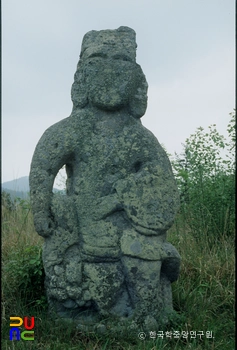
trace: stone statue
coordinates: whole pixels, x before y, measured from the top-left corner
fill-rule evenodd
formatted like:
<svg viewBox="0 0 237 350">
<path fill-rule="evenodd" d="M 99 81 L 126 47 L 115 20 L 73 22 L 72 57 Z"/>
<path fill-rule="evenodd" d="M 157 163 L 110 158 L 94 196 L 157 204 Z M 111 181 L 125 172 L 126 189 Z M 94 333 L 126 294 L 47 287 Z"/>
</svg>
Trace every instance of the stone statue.
<svg viewBox="0 0 237 350">
<path fill-rule="evenodd" d="M 45 282 L 49 306 L 53 310 L 61 317 L 77 320 L 79 325 L 98 325 L 103 319 L 130 320 L 136 324 L 159 324 L 165 321 L 172 310 L 171 283 L 178 278 L 180 262 L 180 257 L 176 249 L 166 241 L 166 233 L 172 224 L 179 206 L 179 195 L 168 157 L 153 134 L 142 125 L 140 119 L 145 113 L 147 105 L 147 82 L 141 68 L 136 62 L 136 50 L 135 31 L 127 27 L 121 27 L 116 30 L 89 31 L 83 39 L 80 57 L 71 92 L 73 107 L 71 115 L 47 129 L 38 143 L 33 156 L 30 174 L 30 188 L 32 207 L 36 231 L 45 238 L 43 253 L 43 260 L 46 277 Z M 66 165 L 67 180 L 66 185 L 66 195 L 57 195 L 52 193 L 54 180 L 62 165 Z"/>
</svg>

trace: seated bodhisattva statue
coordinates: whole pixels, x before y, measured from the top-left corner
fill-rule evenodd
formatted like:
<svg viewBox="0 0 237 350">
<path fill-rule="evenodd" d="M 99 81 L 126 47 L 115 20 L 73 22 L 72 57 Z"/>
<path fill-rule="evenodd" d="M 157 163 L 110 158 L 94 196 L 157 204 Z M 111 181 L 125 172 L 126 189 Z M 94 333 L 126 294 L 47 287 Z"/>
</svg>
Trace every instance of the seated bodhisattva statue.
<svg viewBox="0 0 237 350">
<path fill-rule="evenodd" d="M 168 319 L 173 310 L 172 301 L 171 283 L 178 278 L 180 262 L 180 257 L 176 249 L 166 241 L 166 233 L 172 224 L 179 206 L 179 195 L 168 157 L 154 135 L 141 124 L 140 118 L 144 115 L 147 105 L 147 82 L 141 68 L 136 62 L 136 50 L 135 31 L 127 27 L 121 27 L 116 30 L 89 31 L 83 38 L 80 58 L 75 75 L 71 93 L 73 104 L 73 109 L 71 115 L 48 128 L 38 143 L 33 156 L 30 174 L 30 191 L 35 228 L 39 235 L 44 236 L 43 259 L 46 291 L 50 310 L 54 310 L 60 317 L 74 319 L 80 325 L 88 325 L 95 327 L 106 319 L 115 319 L 117 323 L 127 321 L 139 325 L 158 325 Z M 65 165 L 67 174 L 66 195 L 53 194 L 52 189 L 57 172 Z"/>
</svg>

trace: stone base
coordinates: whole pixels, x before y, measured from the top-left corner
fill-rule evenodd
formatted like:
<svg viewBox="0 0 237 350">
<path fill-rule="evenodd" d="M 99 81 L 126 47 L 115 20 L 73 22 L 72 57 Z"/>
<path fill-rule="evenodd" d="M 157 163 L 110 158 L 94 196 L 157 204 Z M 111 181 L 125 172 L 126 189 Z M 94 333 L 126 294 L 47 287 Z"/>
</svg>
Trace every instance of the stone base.
<svg viewBox="0 0 237 350">
<path fill-rule="evenodd" d="M 49 316 L 53 318 L 57 322 L 73 325 L 75 328 L 84 332 L 92 332 L 100 334 L 107 334 L 122 337 L 127 334 L 137 336 L 139 332 L 144 332 L 157 331 L 158 329 L 162 329 L 172 320 L 176 319 L 178 316 L 174 310 L 167 310 L 155 318 L 155 317 L 148 315 L 144 316 L 142 320 L 134 315 L 133 317 L 120 317 L 112 316 L 105 318 L 99 317 L 98 313 L 92 311 L 82 311 L 73 317 L 63 312 L 55 313 L 55 309 L 50 308 L 49 312 Z"/>
</svg>

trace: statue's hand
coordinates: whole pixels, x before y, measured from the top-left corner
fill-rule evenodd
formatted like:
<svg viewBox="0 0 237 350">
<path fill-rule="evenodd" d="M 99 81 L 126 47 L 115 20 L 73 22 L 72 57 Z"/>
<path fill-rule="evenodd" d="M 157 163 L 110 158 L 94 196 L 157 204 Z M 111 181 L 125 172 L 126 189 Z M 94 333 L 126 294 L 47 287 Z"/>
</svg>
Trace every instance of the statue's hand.
<svg viewBox="0 0 237 350">
<path fill-rule="evenodd" d="M 36 231 L 38 234 L 44 237 L 46 237 L 50 236 L 53 232 L 54 223 L 53 222 L 47 214 L 41 212 L 34 215 L 34 223 Z"/>
<path fill-rule="evenodd" d="M 121 204 L 118 198 L 117 194 L 112 194 L 102 197 L 100 197 L 96 205 L 96 211 L 94 214 L 94 218 L 97 220 L 103 219 L 115 212 L 121 210 L 122 208 Z"/>
</svg>

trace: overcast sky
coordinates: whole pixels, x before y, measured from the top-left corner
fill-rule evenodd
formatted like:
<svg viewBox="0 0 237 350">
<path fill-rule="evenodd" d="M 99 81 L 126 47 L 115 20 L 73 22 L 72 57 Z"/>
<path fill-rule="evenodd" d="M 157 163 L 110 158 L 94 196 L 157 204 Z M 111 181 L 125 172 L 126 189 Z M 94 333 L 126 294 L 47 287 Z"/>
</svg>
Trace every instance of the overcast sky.
<svg viewBox="0 0 237 350">
<path fill-rule="evenodd" d="M 214 123 L 219 131 L 225 135 L 230 113 L 235 107 L 235 0 L 229 0 L 63 0 L 2 0 L 2 182 L 29 175 L 31 161 L 36 144 L 46 129 L 53 124 L 69 116 L 72 109 L 70 91 L 79 57 L 82 39 L 85 33 L 91 30 L 116 29 L 120 26 L 128 26 L 136 30 L 137 52 L 137 61 L 141 66 L 148 82 L 148 109 L 142 120 L 143 125 L 153 132 L 169 153 L 182 153 L 182 143 L 200 126 L 205 128 Z"/>
</svg>

